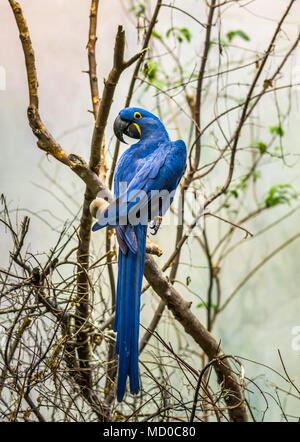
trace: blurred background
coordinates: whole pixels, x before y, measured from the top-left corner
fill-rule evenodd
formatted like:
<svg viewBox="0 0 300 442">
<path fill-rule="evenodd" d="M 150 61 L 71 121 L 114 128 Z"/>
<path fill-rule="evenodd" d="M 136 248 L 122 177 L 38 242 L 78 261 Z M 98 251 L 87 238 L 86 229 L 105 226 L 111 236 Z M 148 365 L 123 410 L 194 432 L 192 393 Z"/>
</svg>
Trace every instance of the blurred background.
<svg viewBox="0 0 300 442">
<path fill-rule="evenodd" d="M 80 213 L 84 189 L 83 183 L 67 168 L 38 149 L 27 120 L 28 96 L 24 58 L 15 21 L 8 2 L 2 1 L 0 5 L 0 65 L 6 77 L 5 85 L 0 92 L 0 136 L 1 150 L 0 173 L 0 193 L 5 195 L 9 207 L 18 223 L 24 214 L 30 215 L 29 247 L 32 253 L 46 251 L 53 246 L 64 223 Z M 284 373 L 278 353 L 279 349 L 291 378 L 299 385 L 300 326 L 299 289 L 299 238 L 278 253 L 249 278 L 215 322 L 213 334 L 226 352 L 257 362 L 244 361 L 247 377 L 254 379 L 267 394 L 269 403 L 264 420 L 284 420 L 276 395 L 290 388 L 280 376 L 265 366 Z M 42 2 L 23 0 L 22 6 L 30 31 L 35 52 L 39 85 L 40 114 L 47 127 L 61 145 L 88 160 L 93 127 L 88 74 L 87 49 L 90 3 L 79 0 L 46 0 Z M 282 117 L 283 136 L 279 138 L 284 150 L 284 159 L 270 156 L 262 159 L 261 174 L 256 185 L 258 197 L 252 194 L 243 203 L 243 210 L 250 210 L 256 197 L 264 201 L 273 185 L 291 185 L 296 196 L 299 190 L 299 164 L 300 86 L 287 88 L 264 97 L 255 113 L 255 123 L 249 123 L 240 140 L 240 148 L 269 138 L 271 127 L 278 127 L 278 115 Z M 286 204 L 281 204 L 244 224 L 254 234 L 233 251 L 222 267 L 222 293 L 225 300 L 252 269 L 274 250 L 299 231 L 298 203 L 295 196 Z M 235 38 L 229 48 L 223 43 L 222 64 L 246 61 L 264 53 L 278 21 L 287 5 L 286 0 L 258 0 L 247 2 L 230 2 L 222 13 L 221 39 L 231 31 L 242 30 L 248 38 Z M 126 53 L 129 58 L 141 47 L 141 31 L 136 30 L 139 3 L 152 10 L 154 2 L 104 1 L 100 2 L 97 47 L 97 64 L 100 90 L 111 68 L 114 40 L 118 24 L 122 24 L 126 31 Z M 205 31 L 197 21 L 177 10 L 163 7 L 155 31 L 164 38 L 190 73 L 199 65 Z M 176 279 L 184 282 L 189 278 L 190 284 L 178 284 L 177 289 L 185 299 L 193 301 L 192 310 L 205 324 L 205 309 L 197 307 L 207 289 L 208 283 L 206 259 L 190 237 L 181 256 L 182 265 Z M 205 89 L 205 103 L 202 109 L 203 127 L 226 106 L 229 95 L 242 100 L 256 68 L 252 65 L 248 68 L 235 71 L 225 81 L 233 85 L 226 90 L 227 97 L 220 97 L 216 109 L 216 91 L 214 83 Z M 267 68 L 271 72 L 296 38 L 300 21 L 300 2 L 296 1 L 276 41 L 276 48 Z M 160 94 L 163 120 L 172 138 L 179 138 L 171 109 L 175 112 L 182 138 L 187 142 L 189 135 L 189 119 L 175 105 L 186 106 L 180 94 L 170 101 Z M 133 67 L 123 74 L 117 88 L 106 132 L 106 160 L 110 166 L 114 144 L 112 125 L 117 114 L 124 105 Z M 300 83 L 300 47 L 291 56 L 275 85 Z M 163 46 L 154 40 L 151 54 L 160 62 L 156 86 L 164 88 L 164 75 L 172 75 L 172 63 Z M 131 104 L 157 112 L 157 90 L 143 85 L 136 90 Z M 165 253 L 158 261 L 162 266 L 173 249 L 177 227 L 163 225 L 155 239 Z M 205 23 L 207 11 L 201 0 L 179 0 L 172 3 L 185 10 L 199 21 Z M 212 176 L 203 183 L 202 191 L 208 196 L 222 185 L 227 172 L 226 165 L 217 168 Z M 203 137 L 202 165 L 210 162 L 215 155 L 212 147 L 221 137 L 209 129 Z M 149 291 L 142 299 L 142 324 L 149 324 L 149 313 L 155 311 L 158 297 Z M 290 395 L 283 395 L 284 412 L 294 420 L 300 416 L 300 401 Z M 171 26 L 190 30 L 190 40 L 179 45 L 175 37 L 166 38 L 166 32 Z M 0 265 L 5 266 L 8 260 L 11 243 L 10 235 L 2 228 Z M 265 399 L 257 388 L 253 387 L 252 403 L 258 420 L 266 408 Z M 167 342 L 172 339 L 171 314 L 165 312 L 158 331 Z M 197 354 L 194 342 L 176 325 L 178 345 Z M 213 245 L 221 235 L 223 227 L 218 220 L 210 220 L 209 235 Z M 235 180 L 244 174 L 248 166 L 248 155 L 238 155 Z M 214 72 L 220 60 L 219 50 L 212 46 L 207 73 Z M 94 251 L 104 246 L 104 232 L 97 232 L 93 237 Z M 236 124 L 236 114 L 230 115 L 223 124 L 228 129 Z M 234 239 L 243 240 L 244 232 L 236 230 Z M 254 236 L 273 222 L 274 227 Z M 216 28 L 212 37 L 219 36 Z"/>
</svg>

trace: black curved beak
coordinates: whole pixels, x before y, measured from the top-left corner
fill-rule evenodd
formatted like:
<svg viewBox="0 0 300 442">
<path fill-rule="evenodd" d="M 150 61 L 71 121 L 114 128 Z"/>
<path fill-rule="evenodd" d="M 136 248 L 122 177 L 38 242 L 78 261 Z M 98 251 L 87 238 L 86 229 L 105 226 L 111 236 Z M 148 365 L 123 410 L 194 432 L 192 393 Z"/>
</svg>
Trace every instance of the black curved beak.
<svg viewBox="0 0 300 442">
<path fill-rule="evenodd" d="M 120 115 L 118 115 L 114 122 L 113 129 L 116 136 L 120 141 L 126 143 L 123 137 L 124 134 L 130 137 L 130 138 L 139 139 L 141 138 L 140 132 L 136 126 L 136 123 L 132 123 L 131 121 L 125 120 L 120 117 Z"/>
</svg>

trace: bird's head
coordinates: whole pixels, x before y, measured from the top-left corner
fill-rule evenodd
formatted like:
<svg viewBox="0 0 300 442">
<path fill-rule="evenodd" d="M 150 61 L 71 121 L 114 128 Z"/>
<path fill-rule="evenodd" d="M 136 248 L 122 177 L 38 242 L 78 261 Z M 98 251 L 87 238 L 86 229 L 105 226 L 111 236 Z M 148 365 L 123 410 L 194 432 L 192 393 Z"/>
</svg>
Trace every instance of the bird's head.
<svg viewBox="0 0 300 442">
<path fill-rule="evenodd" d="M 130 138 L 139 139 L 151 136 L 152 135 L 157 135 L 161 136 L 164 134 L 168 136 L 164 127 L 160 120 L 156 116 L 149 112 L 143 109 L 134 107 L 128 107 L 121 110 L 114 123 L 114 132 L 117 138 L 122 142 L 126 142 L 123 136 L 124 134 L 130 137 Z"/>
</svg>

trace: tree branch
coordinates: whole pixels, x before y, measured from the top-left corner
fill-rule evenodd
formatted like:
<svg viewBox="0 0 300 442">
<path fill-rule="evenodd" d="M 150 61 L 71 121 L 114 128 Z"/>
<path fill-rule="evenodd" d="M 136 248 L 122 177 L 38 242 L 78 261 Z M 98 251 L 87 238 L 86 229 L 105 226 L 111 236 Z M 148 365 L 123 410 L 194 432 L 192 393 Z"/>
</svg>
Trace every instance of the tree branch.
<svg viewBox="0 0 300 442">
<path fill-rule="evenodd" d="M 176 320 L 183 326 L 185 330 L 203 350 L 210 360 L 218 357 L 223 353 L 218 343 L 213 337 L 198 320 L 194 314 L 190 311 L 190 304 L 182 298 L 155 263 L 154 259 L 150 256 L 146 254 L 145 269 L 145 276 L 152 287 L 165 303 L 172 312 Z M 229 408 L 228 412 L 232 421 L 247 421 L 247 415 L 245 405 L 243 399 L 243 394 L 239 383 L 235 380 L 235 376 L 227 361 L 222 364 L 214 363 L 214 368 L 218 378 L 218 382 L 223 385 L 224 389 L 228 391 L 225 400 Z"/>
<path fill-rule="evenodd" d="M 97 38 L 96 32 L 97 30 L 97 20 L 98 12 L 99 0 L 92 0 L 90 11 L 89 39 L 87 45 L 88 52 L 89 72 L 88 70 L 90 82 L 91 95 L 94 115 L 96 119 L 99 107 L 99 92 L 97 75 L 96 68 L 97 66 L 95 53 L 95 49 Z"/>
</svg>

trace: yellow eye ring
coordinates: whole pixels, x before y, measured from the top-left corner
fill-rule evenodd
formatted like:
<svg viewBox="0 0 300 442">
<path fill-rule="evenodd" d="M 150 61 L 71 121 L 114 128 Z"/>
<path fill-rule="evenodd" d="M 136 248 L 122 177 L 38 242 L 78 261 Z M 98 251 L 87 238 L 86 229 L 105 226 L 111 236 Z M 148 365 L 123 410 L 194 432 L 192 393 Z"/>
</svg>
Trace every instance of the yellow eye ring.
<svg viewBox="0 0 300 442">
<path fill-rule="evenodd" d="M 141 119 L 142 117 L 142 116 L 139 112 L 135 112 L 134 114 L 134 118 L 137 120 Z"/>
</svg>

